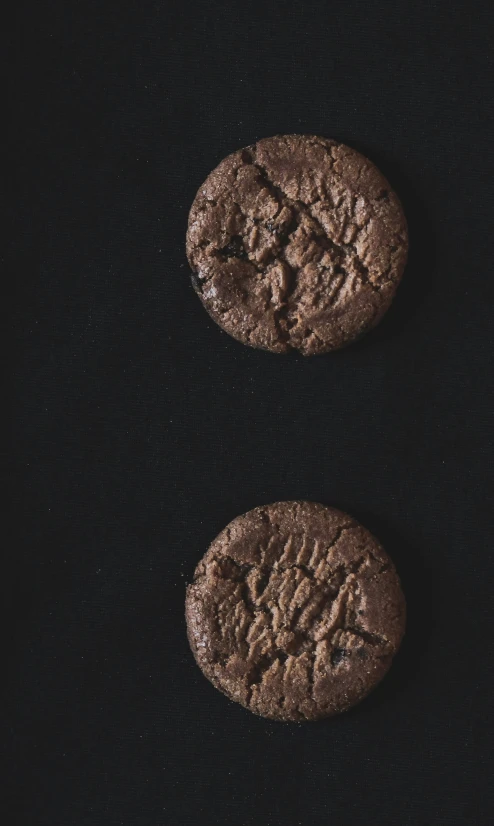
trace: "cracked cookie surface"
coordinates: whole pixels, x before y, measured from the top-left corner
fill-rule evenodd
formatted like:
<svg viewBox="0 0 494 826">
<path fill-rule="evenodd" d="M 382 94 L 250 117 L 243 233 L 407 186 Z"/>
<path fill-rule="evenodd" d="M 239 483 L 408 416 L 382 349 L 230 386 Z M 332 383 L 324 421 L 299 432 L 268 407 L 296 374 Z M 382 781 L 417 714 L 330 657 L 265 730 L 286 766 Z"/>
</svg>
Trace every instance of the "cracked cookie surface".
<svg viewBox="0 0 494 826">
<path fill-rule="evenodd" d="M 189 641 L 196 660 L 206 677 L 224 694 L 261 716 L 282 720 L 313 720 L 342 712 L 361 700 L 384 677 L 401 642 L 405 625 L 405 601 L 394 565 L 375 538 L 347 514 L 312 502 L 282 502 L 255 509 L 235 519 L 218 535 L 196 569 L 194 579 L 187 589 L 186 614 Z"/>
<path fill-rule="evenodd" d="M 187 255 L 192 269 L 195 289 L 212 318 L 229 334 L 246 344 L 280 353 L 295 349 L 307 356 L 341 348 L 376 325 L 390 306 L 407 260 L 408 232 L 400 202 L 379 170 L 361 154 L 341 143 L 314 136 L 287 135 L 268 138 L 228 156 L 208 177 L 196 196 L 190 212 L 187 239 Z"/>
</svg>

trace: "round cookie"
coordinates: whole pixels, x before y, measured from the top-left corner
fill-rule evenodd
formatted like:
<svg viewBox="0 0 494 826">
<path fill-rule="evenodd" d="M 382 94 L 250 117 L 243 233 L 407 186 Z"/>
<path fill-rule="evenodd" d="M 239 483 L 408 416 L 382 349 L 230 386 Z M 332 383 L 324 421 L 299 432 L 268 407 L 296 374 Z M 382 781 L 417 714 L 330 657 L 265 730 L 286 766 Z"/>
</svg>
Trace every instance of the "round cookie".
<svg viewBox="0 0 494 826">
<path fill-rule="evenodd" d="M 227 157 L 208 177 L 198 192 L 190 211 L 186 245 L 194 286 L 211 317 L 229 334 L 245 344 L 279 353 L 295 349 L 308 356 L 341 348 L 376 325 L 391 303 L 406 262 L 408 243 L 407 225 L 399 200 L 380 171 L 360 153 L 335 141 L 313 136 L 287 135 L 264 139 Z"/>
<path fill-rule="evenodd" d="M 405 601 L 394 566 L 376 539 L 353 519 L 340 511 L 310 502 L 282 502 L 255 509 L 234 519 L 215 539 L 196 569 L 193 582 L 186 591 L 186 616 L 189 641 L 196 660 L 203 673 L 218 689 L 256 714 L 273 719 L 298 721 L 318 719 L 340 713 L 360 701 L 384 677 L 400 644 L 405 629 Z"/>
</svg>

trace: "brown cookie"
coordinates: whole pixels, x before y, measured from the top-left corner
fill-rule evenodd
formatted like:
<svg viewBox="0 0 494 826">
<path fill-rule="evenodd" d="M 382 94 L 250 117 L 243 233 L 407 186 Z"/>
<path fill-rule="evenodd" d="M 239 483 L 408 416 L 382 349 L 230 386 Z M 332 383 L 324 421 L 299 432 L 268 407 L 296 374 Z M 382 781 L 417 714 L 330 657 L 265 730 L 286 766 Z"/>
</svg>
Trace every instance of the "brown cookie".
<svg viewBox="0 0 494 826">
<path fill-rule="evenodd" d="M 399 200 L 379 170 L 358 152 L 334 141 L 314 136 L 291 135 L 271 137 L 227 157 L 208 177 L 196 196 L 190 212 L 186 250 L 192 270 L 194 286 L 209 314 L 226 332 L 245 344 L 281 353 L 294 349 L 308 356 L 341 348 L 376 325 L 391 303 L 406 263 L 408 240 L 406 221 Z"/>
<path fill-rule="evenodd" d="M 222 692 L 260 716 L 282 720 L 313 720 L 342 712 L 361 700 L 385 675 L 400 644 L 405 628 L 405 601 L 394 566 L 375 538 L 351 517 L 339 511 L 311 502 L 282 502 L 255 509 L 233 520 L 216 538 L 197 567 L 186 597 L 186 617 L 190 644 L 196 660 L 206 677 Z"/>
</svg>

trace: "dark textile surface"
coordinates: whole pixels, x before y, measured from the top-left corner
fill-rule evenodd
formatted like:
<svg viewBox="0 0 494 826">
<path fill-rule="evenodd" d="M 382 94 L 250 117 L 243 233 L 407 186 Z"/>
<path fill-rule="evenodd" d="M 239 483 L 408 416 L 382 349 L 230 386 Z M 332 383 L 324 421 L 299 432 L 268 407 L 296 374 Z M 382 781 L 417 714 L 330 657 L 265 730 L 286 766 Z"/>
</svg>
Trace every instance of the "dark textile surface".
<svg viewBox="0 0 494 826">
<path fill-rule="evenodd" d="M 11 66 L 14 112 L 9 124 L 17 172 L 8 271 L 15 281 L 13 445 L 15 534 L 3 550 L 7 637 L 2 712 L 8 761 L 4 826 L 157 826 L 161 824 L 237 826 L 483 826 L 492 822 L 493 583 L 492 262 L 493 171 L 492 13 L 487 6 L 445 2 L 289 2 L 189 4 L 166 2 L 33 4 L 21 16 Z M 318 134 L 348 142 L 380 166 L 403 201 L 410 227 L 411 257 L 396 303 L 377 330 L 344 352 L 310 359 L 257 352 L 232 341 L 210 320 L 190 286 L 184 244 L 188 209 L 202 180 L 226 154 L 267 135 L 293 132 Z M 231 518 L 259 504 L 299 497 L 346 509 L 378 535 L 399 568 L 410 608 L 407 640 L 384 684 L 358 708 L 337 719 L 315 724 L 280 724 L 256 718 L 218 693 L 202 677 L 188 648 L 183 615 L 184 587 L 209 542 Z"/>
</svg>

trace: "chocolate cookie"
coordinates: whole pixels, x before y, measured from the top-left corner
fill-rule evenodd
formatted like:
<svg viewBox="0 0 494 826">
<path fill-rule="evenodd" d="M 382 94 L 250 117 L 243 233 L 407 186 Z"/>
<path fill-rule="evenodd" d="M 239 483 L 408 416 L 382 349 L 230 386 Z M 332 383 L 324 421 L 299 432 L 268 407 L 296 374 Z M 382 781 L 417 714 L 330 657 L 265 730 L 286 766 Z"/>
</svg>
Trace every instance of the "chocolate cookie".
<svg viewBox="0 0 494 826">
<path fill-rule="evenodd" d="M 313 720 L 342 712 L 361 700 L 385 675 L 400 644 L 405 628 L 405 603 L 396 570 L 377 540 L 351 517 L 339 511 L 310 502 L 282 502 L 255 509 L 233 520 L 216 538 L 197 567 L 186 597 L 186 617 L 190 644 L 196 660 L 206 677 L 231 699 L 262 716 L 282 720 Z"/>
<path fill-rule="evenodd" d="M 291 135 L 271 137 L 227 157 L 208 177 L 198 192 L 190 211 L 186 250 L 191 267 L 195 288 L 209 314 L 226 332 L 246 344 L 280 353 L 295 349 L 307 356 L 341 348 L 376 325 L 390 305 L 404 269 L 408 246 L 406 222 L 398 199 L 379 170 L 358 152 L 344 145 L 320 137 Z"/>
</svg>

